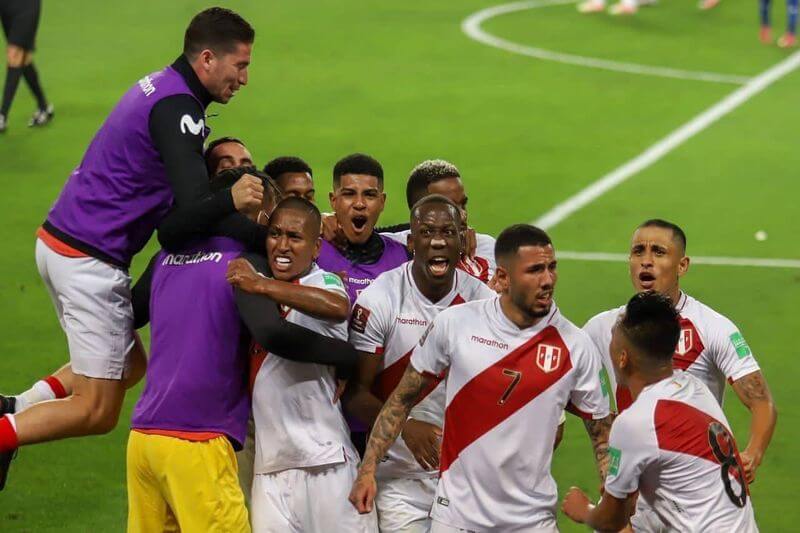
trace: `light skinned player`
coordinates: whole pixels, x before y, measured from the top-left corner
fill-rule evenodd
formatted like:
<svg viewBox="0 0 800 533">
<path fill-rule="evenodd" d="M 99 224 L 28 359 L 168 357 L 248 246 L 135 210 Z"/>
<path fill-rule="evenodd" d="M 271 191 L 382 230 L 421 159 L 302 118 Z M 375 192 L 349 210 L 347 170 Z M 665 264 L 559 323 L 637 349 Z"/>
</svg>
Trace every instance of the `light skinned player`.
<svg viewBox="0 0 800 533">
<path fill-rule="evenodd" d="M 498 264 L 497 279 L 501 292 L 497 298 L 465 303 L 441 312 L 423 335 L 397 388 L 384 405 L 374 425 L 359 475 L 349 499 L 360 512 L 370 512 L 376 497 L 376 467 L 400 433 L 420 392 L 445 373 L 446 400 L 439 482 L 431 515 L 433 533 L 463 531 L 511 531 L 522 530 L 556 532 L 557 487 L 550 471 L 554 439 L 564 407 L 582 417 L 590 437 L 601 479 L 606 475 L 607 443 L 611 422 L 607 395 L 601 384 L 602 363 L 593 343 L 582 331 L 562 316 L 552 298 L 558 277 L 555 251 L 547 233 L 529 225 L 515 225 L 501 232 L 494 251 Z"/>
<path fill-rule="evenodd" d="M 246 175 L 237 186 L 211 195 L 201 147 L 208 133 L 204 125 L 205 108 L 213 101 L 226 104 L 247 81 L 254 31 L 242 17 L 227 9 L 211 8 L 196 15 L 186 30 L 183 53 L 171 66 L 142 78 L 123 96 L 94 137 L 77 169 L 72 173 L 36 236 L 36 264 L 52 299 L 69 345 L 73 395 L 59 400 L 36 404 L 15 416 L 14 401 L 2 401 L 4 417 L 0 418 L 0 488 L 4 487 L 10 462 L 19 446 L 63 438 L 106 433 L 116 426 L 125 391 L 124 376 L 135 341 L 128 267 L 133 256 L 141 250 L 156 228 L 161 228 L 172 217 L 188 217 L 210 233 L 220 229 L 253 246 L 263 243 L 263 231 L 236 210 L 261 204 L 264 190 L 260 180 Z M 171 235 L 178 244 L 181 236 Z"/>
<path fill-rule="evenodd" d="M 696 532 L 719 531 L 753 533 L 758 531 L 743 467 L 729 424 L 716 399 L 702 381 L 690 373 L 673 369 L 673 350 L 682 332 L 681 319 L 671 300 L 656 292 L 642 292 L 631 298 L 614 327 L 610 350 L 617 380 L 631 391 L 633 404 L 615 419 L 611 432 L 609 446 L 610 464 L 601 501 L 595 507 L 580 489 L 572 486 L 565 498 L 561 509 L 572 519 L 599 531 L 618 531 L 626 525 L 633 511 L 637 493 L 672 531 Z"/>
</svg>

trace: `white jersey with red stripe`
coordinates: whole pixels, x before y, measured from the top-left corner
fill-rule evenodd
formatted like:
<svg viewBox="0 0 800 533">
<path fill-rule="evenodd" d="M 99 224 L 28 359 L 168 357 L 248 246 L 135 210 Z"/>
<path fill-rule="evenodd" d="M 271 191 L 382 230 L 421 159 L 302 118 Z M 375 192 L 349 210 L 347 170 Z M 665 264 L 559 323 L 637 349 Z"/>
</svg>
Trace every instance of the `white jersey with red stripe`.
<svg viewBox="0 0 800 533">
<path fill-rule="evenodd" d="M 263 349 L 256 349 L 253 363 L 256 371 L 253 387 L 253 413 L 256 431 L 256 447 L 254 473 L 267 474 L 288 469 L 310 467 L 342 463 L 348 458 L 356 461 L 357 455 L 350 442 L 349 431 L 339 403 L 334 404 L 333 399 L 337 386 L 334 366 L 296 362 L 266 353 Z M 315 318 L 287 307 L 285 320 L 327 336 L 342 340 L 347 340 L 347 321 L 339 322 Z M 320 288 L 346 297 L 347 293 L 340 278 L 314 265 L 311 271 L 297 282 L 301 285 Z"/>
<path fill-rule="evenodd" d="M 681 336 L 673 358 L 673 365 L 676 370 L 683 370 L 699 378 L 709 389 L 720 405 L 722 405 L 726 380 L 732 382 L 760 369 L 746 342 L 736 326 L 729 319 L 692 297 L 681 292 L 676 309 L 680 312 Z M 626 308 L 622 306 L 599 314 L 588 321 L 583 329 L 591 337 L 601 354 L 611 382 L 611 389 L 616 391 L 616 408 L 621 412 L 631 404 L 630 392 L 625 388 L 617 386 L 609 349 L 613 326 Z"/>
<path fill-rule="evenodd" d="M 418 289 L 411 273 L 412 261 L 382 274 L 360 294 L 354 307 L 350 327 L 350 341 L 358 351 L 383 356 L 383 364 L 371 391 L 384 402 L 399 382 L 408 364 L 410 354 L 432 320 L 444 309 L 465 302 L 492 297 L 495 293 L 477 279 L 456 270 L 452 290 L 438 302 L 432 304 Z M 424 471 L 400 437 L 388 452 L 387 458 L 380 463 L 377 472 L 378 478 L 423 478 L 437 475 L 436 471 Z M 437 381 L 436 386 L 429 390 L 412 412 L 413 417 L 441 426 L 443 421 L 444 391 Z"/>
<path fill-rule="evenodd" d="M 549 314 L 532 327 L 520 329 L 506 317 L 497 298 L 462 305 L 439 314 L 411 356 L 411 363 L 417 371 L 438 375 L 446 371 L 446 410 L 440 466 L 441 475 L 431 516 L 437 522 L 465 530 L 510 532 L 555 527 L 557 488 L 550 470 L 554 440 L 560 417 L 565 408 L 586 418 L 601 419 L 609 415 L 608 391 L 601 388 L 602 365 L 595 346 L 585 333 L 562 316 L 554 304 Z"/>
<path fill-rule="evenodd" d="M 488 283 L 494 276 L 496 269 L 496 265 L 494 249 L 496 240 L 491 235 L 476 233 L 476 250 L 474 258 L 462 257 L 457 266 L 461 270 L 480 280 L 484 283 Z M 398 232 L 386 232 L 381 234 L 405 245 L 406 245 L 410 234 L 410 229 Z"/>
<path fill-rule="evenodd" d="M 610 464 L 604 491 L 617 498 L 624 498 L 637 491 L 656 513 L 664 524 L 668 524 L 667 531 L 684 532 L 726 532 L 749 533 L 758 531 L 739 453 L 728 422 L 717 400 L 700 379 L 686 372 L 676 371 L 672 376 L 646 387 L 628 409 L 618 416 L 612 427 L 609 443 Z"/>
</svg>

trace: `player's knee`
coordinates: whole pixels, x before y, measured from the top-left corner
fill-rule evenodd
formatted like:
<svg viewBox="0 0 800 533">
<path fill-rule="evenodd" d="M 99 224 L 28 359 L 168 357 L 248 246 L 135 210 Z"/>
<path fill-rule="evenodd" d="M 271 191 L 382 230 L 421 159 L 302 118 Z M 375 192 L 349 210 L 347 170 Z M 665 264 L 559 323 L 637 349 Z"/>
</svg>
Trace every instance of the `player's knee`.
<svg viewBox="0 0 800 533">
<path fill-rule="evenodd" d="M 10 67 L 18 67 L 22 66 L 25 54 L 24 50 L 18 46 L 10 45 L 7 48 L 7 65 Z"/>
<path fill-rule="evenodd" d="M 33 61 L 33 52 L 29 51 L 25 51 L 23 56 L 22 63 L 23 66 L 27 66 L 31 64 Z"/>
<path fill-rule="evenodd" d="M 120 413 L 120 409 L 105 403 L 95 407 L 88 416 L 87 427 L 91 434 L 101 435 L 111 432 L 117 425 Z"/>
</svg>

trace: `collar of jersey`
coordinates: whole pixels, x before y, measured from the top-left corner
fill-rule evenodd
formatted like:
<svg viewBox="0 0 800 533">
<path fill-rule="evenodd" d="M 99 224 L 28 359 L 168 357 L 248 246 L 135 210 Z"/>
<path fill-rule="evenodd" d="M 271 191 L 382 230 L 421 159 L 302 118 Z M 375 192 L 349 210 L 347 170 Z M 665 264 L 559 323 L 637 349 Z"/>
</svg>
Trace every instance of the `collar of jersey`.
<svg viewBox="0 0 800 533">
<path fill-rule="evenodd" d="M 413 260 L 406 263 L 405 274 L 407 278 L 407 282 L 411 289 L 421 301 L 425 302 L 430 305 L 444 308 L 448 307 L 458 292 L 458 279 L 459 273 L 456 269 L 453 280 L 453 284 L 449 292 L 437 302 L 431 302 L 418 288 L 412 274 L 411 269 L 413 264 Z"/>
<path fill-rule="evenodd" d="M 199 79 L 197 75 L 189 62 L 182 53 L 170 66 L 183 77 L 193 94 L 202 104 L 205 109 L 212 101 L 212 96 Z"/>
<path fill-rule="evenodd" d="M 492 300 L 495 312 L 491 314 L 495 322 L 500 329 L 513 335 L 523 335 L 527 337 L 535 335 L 549 325 L 553 323 L 559 313 L 558 307 L 554 299 L 549 313 L 534 325 L 527 328 L 520 328 L 509 319 L 505 314 L 500 304 L 500 295 Z"/>
</svg>

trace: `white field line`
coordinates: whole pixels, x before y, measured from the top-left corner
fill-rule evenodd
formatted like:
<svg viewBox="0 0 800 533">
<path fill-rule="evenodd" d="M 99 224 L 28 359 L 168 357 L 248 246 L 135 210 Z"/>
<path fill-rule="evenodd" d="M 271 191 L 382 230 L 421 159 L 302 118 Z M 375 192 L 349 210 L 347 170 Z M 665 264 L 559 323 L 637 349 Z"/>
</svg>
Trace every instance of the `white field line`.
<svg viewBox="0 0 800 533">
<path fill-rule="evenodd" d="M 520 44 L 497 37 L 483 30 L 480 26 L 487 20 L 502 15 L 532 9 L 574 3 L 578 0 L 530 0 L 493 6 L 477 12 L 466 18 L 461 25 L 462 31 L 470 38 L 478 42 L 513 53 L 544 60 L 585 67 L 628 73 L 680 79 L 741 85 L 749 81 L 750 77 L 710 72 L 686 70 L 616 61 L 570 54 Z"/>
<path fill-rule="evenodd" d="M 563 202 L 558 204 L 532 223 L 546 230 L 553 227 L 577 211 L 596 200 L 601 196 L 659 160 L 680 145 L 741 105 L 751 98 L 796 69 L 800 66 L 800 50 L 754 78 L 656 143 L 639 155 L 607 174 L 603 176 Z"/>
<path fill-rule="evenodd" d="M 800 260 L 796 259 L 776 259 L 737 257 L 712 257 L 691 256 L 691 264 L 731 266 L 754 267 L 800 269 Z M 558 259 L 576 260 L 583 261 L 616 262 L 628 262 L 628 254 L 616 253 L 590 252 L 562 251 L 557 251 L 556 255 Z"/>
</svg>

